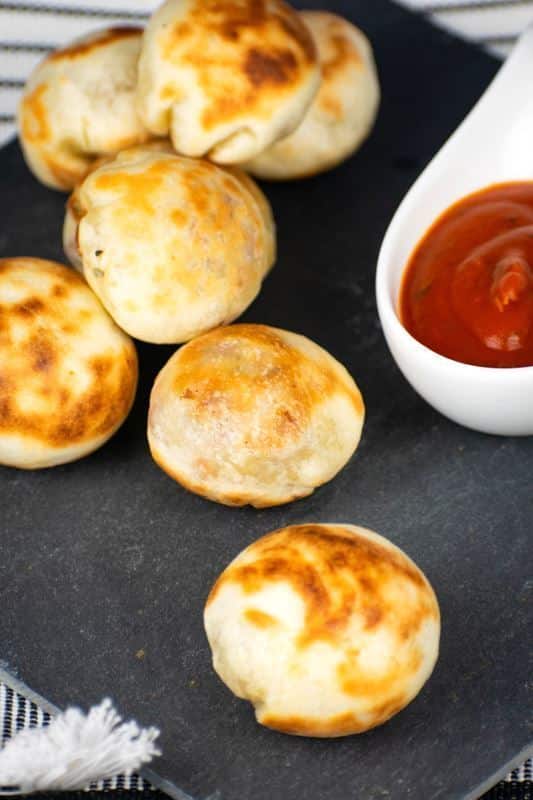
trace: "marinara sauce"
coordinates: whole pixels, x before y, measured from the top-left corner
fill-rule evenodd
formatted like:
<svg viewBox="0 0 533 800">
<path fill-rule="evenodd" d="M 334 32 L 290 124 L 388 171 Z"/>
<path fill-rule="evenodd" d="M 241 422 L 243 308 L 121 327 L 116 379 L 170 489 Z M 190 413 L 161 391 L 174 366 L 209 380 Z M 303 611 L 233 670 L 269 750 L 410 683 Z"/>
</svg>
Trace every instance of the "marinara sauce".
<svg viewBox="0 0 533 800">
<path fill-rule="evenodd" d="M 460 362 L 487 367 L 514 367 L 533 366 L 533 182 L 518 182 L 495 185 L 464 198 L 452 206 L 437 219 L 415 250 L 406 268 L 400 295 L 400 318 L 406 329 L 419 341 L 436 352 Z"/>
</svg>

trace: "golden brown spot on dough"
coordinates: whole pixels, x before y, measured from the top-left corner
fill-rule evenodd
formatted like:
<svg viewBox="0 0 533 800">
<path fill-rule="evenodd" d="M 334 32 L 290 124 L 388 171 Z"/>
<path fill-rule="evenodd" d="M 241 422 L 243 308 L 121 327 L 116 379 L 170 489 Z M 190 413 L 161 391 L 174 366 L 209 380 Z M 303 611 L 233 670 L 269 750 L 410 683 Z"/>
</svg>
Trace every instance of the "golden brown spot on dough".
<svg viewBox="0 0 533 800">
<path fill-rule="evenodd" d="M 171 217 L 176 226 L 180 227 L 184 227 L 187 223 L 188 219 L 188 215 L 181 209 L 176 209 L 171 213 Z"/>
<path fill-rule="evenodd" d="M 45 105 L 43 101 L 43 96 L 47 90 L 47 84 L 43 83 L 38 86 L 29 94 L 23 97 L 21 105 L 21 125 L 23 138 L 30 142 L 44 142 L 49 139 L 51 134 L 48 117 Z"/>
<path fill-rule="evenodd" d="M 226 238 L 231 237 L 235 251 L 243 246 L 244 242 L 251 241 L 246 227 L 252 219 L 259 227 L 260 221 L 257 214 L 257 205 L 253 202 L 249 192 L 244 190 L 240 183 L 228 179 L 223 191 L 214 192 L 212 188 L 214 180 L 226 180 L 218 168 L 205 162 L 188 162 L 186 164 L 186 172 L 182 172 L 181 181 L 187 196 L 185 206 L 188 210 L 187 219 L 193 220 L 197 227 L 197 235 L 202 236 L 204 228 L 224 231 Z M 197 275 L 192 275 L 192 287 L 197 286 Z M 210 278 L 206 270 L 205 279 Z M 183 170 L 183 166 L 179 165 L 177 169 Z M 185 277 L 182 272 L 180 281 Z"/>
<path fill-rule="evenodd" d="M 280 96 L 281 92 L 290 91 L 307 77 L 310 64 L 317 64 L 317 53 L 311 34 L 295 12 L 281 0 L 267 3 L 262 0 L 233 1 L 204 0 L 194 3 L 187 13 L 187 20 L 175 24 L 161 40 L 161 55 L 163 60 L 193 68 L 205 96 L 211 99 L 202 116 L 202 125 L 207 129 L 251 113 L 261 116 L 271 116 L 273 104 Z"/>
<path fill-rule="evenodd" d="M 221 21 L 221 34 L 232 40 L 236 39 L 241 29 L 249 29 L 250 27 L 261 26 L 265 21 L 267 17 L 266 3 L 262 0 L 249 0 L 249 2 L 228 4 L 228 13 L 226 18 Z"/>
<path fill-rule="evenodd" d="M 73 271 L 61 265 L 43 261 L 37 265 L 50 280 L 47 287 L 42 289 L 38 298 L 31 296 L 19 303 L 4 303 L 0 308 L 0 317 L 5 323 L 0 349 L 0 434 L 11 434 L 29 437 L 52 447 L 66 447 L 109 432 L 120 423 L 131 406 L 137 378 L 136 354 L 132 345 L 124 342 L 124 357 L 120 357 L 117 352 L 80 362 L 79 369 L 87 374 L 87 389 L 76 390 L 77 374 L 68 372 L 62 359 L 76 349 L 76 342 L 71 339 L 66 328 L 77 336 L 83 336 L 85 325 L 93 320 L 95 312 L 83 309 L 76 313 L 76 320 L 66 324 L 65 320 L 74 314 L 70 302 L 70 286 L 89 291 L 81 278 Z M 8 280 L 12 270 L 14 282 L 23 280 L 25 265 L 33 259 L 0 260 L 1 280 Z M 46 398 L 45 408 L 39 403 L 32 407 L 32 398 Z M 16 325 L 16 339 L 11 325 Z"/>
<path fill-rule="evenodd" d="M 368 726 L 358 719 L 355 714 L 348 712 L 330 718 L 326 720 L 317 720 L 309 717 L 297 716 L 288 716 L 284 717 L 272 715 L 261 717 L 260 722 L 265 726 L 287 734 L 297 734 L 312 737 L 333 737 L 358 733 L 366 730 Z"/>
<path fill-rule="evenodd" d="M 70 60 L 87 55 L 93 51 L 118 41 L 130 38 L 141 38 L 143 31 L 141 27 L 126 26 L 111 28 L 94 37 L 89 41 L 79 43 L 56 51 L 52 53 L 47 57 L 46 61 L 57 61 L 65 59 Z"/>
<path fill-rule="evenodd" d="M 151 268 L 158 287 L 152 294 L 151 303 L 170 313 L 175 313 L 175 299 L 174 284 L 194 302 L 201 294 L 220 297 L 221 312 L 231 314 L 234 297 L 242 282 L 245 292 L 262 278 L 266 258 L 263 243 L 266 236 L 257 203 L 241 183 L 227 175 L 209 162 L 184 158 L 176 155 L 145 153 L 138 156 L 135 150 L 133 161 L 117 161 L 90 176 L 84 184 L 88 199 L 98 194 L 99 203 L 106 205 L 105 213 L 124 237 L 134 237 L 164 225 L 165 236 L 159 249 L 160 255 Z M 221 248 L 212 246 L 213 231 Z M 104 240 L 99 240 L 94 247 L 107 248 Z M 94 257 L 91 265 L 99 267 L 102 260 Z M 230 187 L 221 191 L 220 185 L 225 180 Z"/>
<path fill-rule="evenodd" d="M 197 470 L 200 477 L 205 480 L 206 478 L 215 476 L 219 472 L 216 464 L 205 459 L 200 458 L 195 460 L 195 466 Z"/>
<path fill-rule="evenodd" d="M 403 663 L 394 661 L 386 672 L 379 675 L 374 675 L 367 669 L 360 666 L 358 660 L 358 652 L 347 650 L 346 659 L 337 666 L 337 676 L 340 688 L 346 694 L 354 696 L 362 696 L 366 698 L 387 696 L 396 686 L 400 686 L 406 683 L 410 677 L 416 674 L 422 663 L 423 659 L 419 650 L 413 650 L 408 660 Z"/>
<path fill-rule="evenodd" d="M 30 359 L 32 369 L 37 372 L 50 372 L 57 362 L 58 354 L 58 347 L 51 338 L 47 338 L 43 335 L 37 335 L 29 339 L 26 345 L 26 350 Z"/>
<path fill-rule="evenodd" d="M 326 93 L 320 93 L 319 95 L 318 102 L 323 111 L 329 114 L 336 119 L 342 119 L 343 115 L 343 107 L 341 101 L 334 96 Z"/>
<path fill-rule="evenodd" d="M 401 639 L 405 641 L 409 640 L 416 632 L 419 626 L 419 621 L 414 618 L 409 618 L 402 623 L 399 630 L 399 634 Z"/>
<path fill-rule="evenodd" d="M 84 280 L 73 268 L 64 266 L 60 264 L 58 264 L 59 270 L 58 275 L 65 286 L 66 295 L 68 295 L 68 288 L 72 288 L 79 287 L 80 283 L 86 288 L 86 283 Z M 82 309 L 79 314 L 80 318 L 91 318 L 92 314 L 91 310 L 86 309 Z"/>
<path fill-rule="evenodd" d="M 370 710 L 374 717 L 372 728 L 384 723 L 404 708 L 409 702 L 411 698 L 403 693 L 399 693 L 385 702 L 376 705 Z"/>
<path fill-rule="evenodd" d="M 270 53 L 253 48 L 248 52 L 244 65 L 244 70 L 253 86 L 257 88 L 268 83 L 277 85 L 287 83 L 292 81 L 298 68 L 298 63 L 292 51 L 288 50 Z"/>
<path fill-rule="evenodd" d="M 80 183 L 91 169 L 91 159 L 83 156 L 80 152 L 77 155 L 77 161 L 74 167 L 69 167 L 63 162 L 61 162 L 46 153 L 41 153 L 41 156 L 47 167 L 57 183 L 62 189 L 68 190 Z"/>
<path fill-rule="evenodd" d="M 193 29 L 189 23 L 184 21 L 176 23 L 173 29 L 172 36 L 174 40 L 185 39 L 191 35 Z"/>
<path fill-rule="evenodd" d="M 215 330 L 188 344 L 180 353 L 180 365 L 174 380 L 174 391 L 181 396 L 186 388 L 193 392 L 195 401 L 193 413 L 198 424 L 205 418 L 227 420 L 253 412 L 267 392 L 270 396 L 270 419 L 265 419 L 262 427 L 251 434 L 249 445 L 255 450 L 269 450 L 284 445 L 290 437 L 297 437 L 316 408 L 331 396 L 339 393 L 349 399 L 358 414 L 363 414 L 363 403 L 359 392 L 346 388 L 328 364 L 318 364 L 282 339 L 277 333 L 265 326 L 240 324 Z"/>
<path fill-rule="evenodd" d="M 222 181 L 222 187 L 227 193 L 231 194 L 235 192 L 235 179 L 240 180 L 244 187 L 249 189 L 244 182 L 240 179 L 239 175 L 232 172 L 226 168 L 220 168 L 218 169 L 223 169 L 224 172 L 229 172 L 232 177 L 224 177 Z"/>
<path fill-rule="evenodd" d="M 55 298 L 59 298 L 63 299 L 69 294 L 68 289 L 63 284 L 57 284 L 52 287 L 52 294 Z"/>
<path fill-rule="evenodd" d="M 427 618 L 438 617 L 438 609 L 432 593 L 421 573 L 402 554 L 347 530 L 320 525 L 299 525 L 286 528 L 264 537 L 253 545 L 254 561 L 228 567 L 215 584 L 207 600 L 207 606 L 214 600 L 221 587 L 228 583 L 238 584 L 245 593 L 250 595 L 275 582 L 287 582 L 304 603 L 305 617 L 297 647 L 304 649 L 318 641 L 343 644 L 346 632 L 354 617 L 361 618 L 367 630 L 384 626 L 397 640 L 402 641 L 402 627 L 408 620 L 414 634 Z M 351 651 L 347 663 L 339 667 L 339 679 L 346 692 L 363 690 L 355 682 L 369 681 L 366 676 L 357 672 L 356 651 Z M 380 692 L 398 670 L 397 665 L 388 677 L 378 679 Z M 421 656 L 417 655 L 407 669 L 415 670 Z M 398 593 L 398 586 L 410 589 L 409 595 Z"/>
<path fill-rule="evenodd" d="M 143 143 L 148 143 L 147 140 L 150 134 L 146 133 L 145 135 L 133 134 L 125 136 L 121 138 L 113 138 L 111 145 L 115 154 L 96 159 L 91 159 L 89 170 L 89 172 L 93 171 L 97 166 L 96 162 L 103 165 L 112 161 L 114 157 L 122 151 L 133 149 L 138 146 L 142 152 Z"/>
<path fill-rule="evenodd" d="M 243 100 L 239 96 L 231 97 L 231 95 L 225 95 L 212 102 L 210 107 L 205 110 L 202 115 L 202 124 L 205 129 L 209 130 L 224 121 L 230 120 L 234 117 L 237 117 L 243 106 Z"/>
<path fill-rule="evenodd" d="M 244 618 L 253 625 L 262 629 L 266 629 L 277 626 L 279 624 L 277 619 L 270 615 L 258 609 L 249 608 L 244 611 Z"/>
<path fill-rule="evenodd" d="M 28 317 L 40 313 L 44 308 L 44 304 L 39 298 L 31 298 L 12 307 L 11 312 L 22 317 Z"/>
<path fill-rule="evenodd" d="M 368 592 L 373 592 L 375 589 L 375 582 L 370 578 L 366 576 L 362 576 L 358 579 L 360 584 L 363 589 Z"/>
<path fill-rule="evenodd" d="M 241 507 L 248 504 L 250 502 L 250 498 L 242 494 L 236 493 L 229 493 L 226 495 L 225 493 L 223 502 L 228 505 L 237 507 Z M 198 486 L 198 493 L 201 494 L 206 491 L 203 486 Z"/>
<path fill-rule="evenodd" d="M 337 72 L 344 70 L 348 64 L 360 66 L 362 65 L 361 57 L 357 49 L 349 38 L 339 33 L 331 36 L 330 40 L 332 48 L 334 52 L 332 56 L 322 62 L 322 72 L 324 80 L 331 80 Z"/>
<path fill-rule="evenodd" d="M 92 358 L 89 362 L 90 367 L 97 378 L 100 379 L 106 376 L 110 372 L 111 372 L 114 366 L 114 360 L 112 357 L 98 356 Z"/>
<path fill-rule="evenodd" d="M 266 0 L 226 0 L 222 3 L 218 0 L 198 0 L 193 5 L 189 14 L 189 22 L 180 22 L 176 27 L 177 36 L 189 34 L 197 26 L 201 24 L 209 32 L 234 41 L 236 33 L 261 28 L 267 20 Z"/>
<path fill-rule="evenodd" d="M 258 508 L 273 506 L 270 500 L 263 503 L 257 500 L 256 494 L 235 493 L 224 491 L 219 494 L 215 492 L 206 492 L 206 487 L 205 482 L 191 480 L 189 476 L 170 466 L 167 459 L 163 453 L 160 453 L 152 441 L 151 448 L 151 453 L 154 460 L 161 468 L 165 472 L 183 487 L 191 492 L 224 504 L 228 506 L 241 507 L 250 504 Z M 300 492 L 296 493 L 292 496 L 283 499 L 282 504 L 302 497 Z M 154 408 L 154 400 L 152 400 L 151 410 Z"/>
<path fill-rule="evenodd" d="M 172 84 L 166 84 L 160 91 L 160 99 L 163 101 L 174 101 L 178 100 L 182 93 L 182 92 L 176 85 Z"/>
<path fill-rule="evenodd" d="M 302 20 L 300 15 L 295 15 L 288 14 L 280 18 L 280 24 L 287 34 L 293 37 L 301 47 L 305 55 L 306 61 L 311 64 L 315 63 L 318 58 L 317 48 L 314 40 L 306 24 Z"/>
<path fill-rule="evenodd" d="M 118 376 L 110 358 L 107 365 L 98 359 L 92 366 L 95 378 L 93 383 L 83 398 L 78 401 L 77 408 L 73 409 L 71 418 L 63 431 L 67 439 L 78 436 L 91 435 L 102 435 L 114 427 L 126 415 L 132 396 L 132 380 L 131 369 L 134 364 L 130 364 L 130 371 L 124 368 Z"/>
<path fill-rule="evenodd" d="M 281 438 L 297 434 L 301 429 L 298 419 L 287 409 L 279 409 L 276 414 L 276 430 L 279 434 Z"/>
<path fill-rule="evenodd" d="M 79 196 L 79 189 L 75 189 L 69 197 L 66 204 L 67 209 L 70 213 L 76 222 L 79 222 L 84 215 L 84 210 L 81 203 Z"/>
<path fill-rule="evenodd" d="M 153 204 L 154 196 L 162 186 L 170 168 L 169 159 L 163 158 L 152 163 L 141 171 L 128 172 L 126 167 L 122 172 L 117 164 L 113 171 L 105 171 L 94 174 L 94 184 L 96 189 L 100 191 L 107 191 L 116 193 L 120 199 L 118 205 L 121 214 L 130 217 L 134 214 L 151 215 L 157 212 Z"/>
<path fill-rule="evenodd" d="M 379 606 L 371 605 L 363 609 L 365 620 L 365 629 L 370 630 L 378 626 L 383 618 L 384 614 L 383 610 Z"/>
<path fill-rule="evenodd" d="M 99 387 L 91 386 L 84 395 L 77 398 L 64 387 L 59 393 L 57 387 L 50 385 L 46 387 L 50 396 L 50 408 L 56 408 L 57 412 L 45 414 L 20 409 L 16 399 L 11 393 L 5 391 L 5 382 L 0 383 L 0 432 L 29 436 L 54 447 L 62 447 L 78 443 L 85 439 L 105 433 L 121 421 L 129 408 L 135 378 L 130 374 L 122 379 L 120 392 L 116 395 L 116 375 L 107 380 Z M 53 365 L 44 361 L 35 371 L 46 374 Z M 111 396 L 114 400 L 109 403 Z"/>
<path fill-rule="evenodd" d="M 210 191 L 201 181 L 201 176 L 198 176 L 199 180 L 188 183 L 187 188 L 189 196 L 189 201 L 192 207 L 198 215 L 202 216 L 207 212 L 211 204 L 212 198 L 210 195 Z M 220 204 L 221 209 L 225 208 L 224 204 Z M 219 223 L 223 221 L 220 219 Z"/>
</svg>

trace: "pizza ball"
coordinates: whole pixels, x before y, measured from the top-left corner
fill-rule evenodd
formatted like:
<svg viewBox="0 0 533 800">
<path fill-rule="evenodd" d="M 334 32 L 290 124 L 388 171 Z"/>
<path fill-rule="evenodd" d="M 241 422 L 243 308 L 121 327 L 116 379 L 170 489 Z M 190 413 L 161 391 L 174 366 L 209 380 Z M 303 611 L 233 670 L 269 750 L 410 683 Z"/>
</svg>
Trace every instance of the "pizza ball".
<svg viewBox="0 0 533 800">
<path fill-rule="evenodd" d="M 122 153 L 90 174 L 77 189 L 67 212 L 64 235 L 68 254 L 74 264 L 80 266 L 89 284 L 120 327 L 136 338 L 153 343 L 181 343 L 220 325 L 231 322 L 243 312 L 258 294 L 263 279 L 275 260 L 275 227 L 268 201 L 248 177 L 207 162 L 137 147 Z"/>
<path fill-rule="evenodd" d="M 134 399 L 137 382 L 137 357 L 133 343 L 113 322 L 81 277 L 61 264 L 34 258 L 11 258 L 0 260 L 0 464 L 29 469 L 48 467 L 76 460 L 99 448 L 113 435 L 127 417 Z"/>
<path fill-rule="evenodd" d="M 79 189 L 83 180 L 83 178 L 76 186 L 67 201 L 62 235 L 64 251 L 69 261 L 77 270 L 83 274 L 83 265 L 78 245 L 78 226 L 83 214 L 79 196 Z M 127 158 L 132 159 L 134 151 L 140 154 L 147 151 L 161 153 L 174 154 L 174 150 L 169 140 L 165 139 L 155 139 L 127 149 Z M 114 160 L 120 153 L 106 156 L 102 156 L 94 160 L 87 171 L 87 175 Z M 255 186 L 254 180 L 249 180 L 249 186 Z M 258 194 L 262 195 L 259 189 Z"/>
<path fill-rule="evenodd" d="M 190 156 L 206 156 L 219 163 L 238 163 L 253 157 L 276 141 L 292 132 L 302 120 L 319 87 L 320 72 L 316 47 L 308 30 L 296 12 L 282 0 L 166 0 L 152 17 L 146 29 L 139 66 L 138 98 L 140 115 L 146 127 L 157 136 L 170 136 L 177 152 Z"/>
<path fill-rule="evenodd" d="M 363 400 L 355 383 L 343 366 L 319 346 L 303 336 L 262 325 L 241 324 L 215 330 L 191 342 L 174 354 L 159 374 L 151 394 L 148 435 L 152 455 L 161 468 L 186 488 L 207 498 L 227 505 L 265 507 L 279 505 L 311 494 L 315 488 L 332 479 L 351 457 L 359 444 L 364 418 Z"/>
<path fill-rule="evenodd" d="M 257 177 L 274 180 L 285 180 L 307 177 L 335 167 L 355 152 L 367 137 L 374 123 L 378 110 L 380 95 L 379 81 L 370 43 L 363 33 L 348 21 L 331 13 L 318 11 L 303 11 L 300 16 L 312 33 L 318 48 L 323 76 L 320 90 L 301 124 L 294 133 L 265 150 L 244 166 Z"/>
<path fill-rule="evenodd" d="M 376 533 L 354 525 L 308 524 L 287 527 L 259 539 L 238 555 L 217 580 L 207 600 L 204 619 L 215 671 L 234 694 L 253 703 L 258 722 L 283 733 L 312 737 L 338 737 L 363 732 L 384 723 L 401 710 L 417 695 L 429 677 L 439 656 L 440 616 L 436 596 L 421 570 L 397 547 Z"/>
<path fill-rule="evenodd" d="M 51 188 L 67 191 L 71 189 L 82 179 L 97 156 L 110 154 L 148 139 L 150 135 L 142 124 L 136 110 L 135 95 L 142 29 L 125 27 L 106 29 L 77 40 L 72 45 L 52 53 L 39 64 L 28 80 L 19 108 L 19 132 L 22 149 L 28 166 L 38 179 Z"/>
</svg>

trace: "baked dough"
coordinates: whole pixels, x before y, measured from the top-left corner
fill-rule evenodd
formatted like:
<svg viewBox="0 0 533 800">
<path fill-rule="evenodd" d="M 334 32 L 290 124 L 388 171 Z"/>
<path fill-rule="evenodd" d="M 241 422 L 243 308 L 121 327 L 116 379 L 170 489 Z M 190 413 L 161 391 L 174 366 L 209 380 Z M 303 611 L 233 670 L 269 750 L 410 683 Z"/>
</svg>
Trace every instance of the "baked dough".
<svg viewBox="0 0 533 800">
<path fill-rule="evenodd" d="M 79 199 L 79 191 L 83 178 L 77 184 L 67 200 L 62 236 L 63 242 L 63 248 L 68 260 L 77 270 L 83 274 L 83 265 L 78 244 L 78 226 L 83 214 L 81 203 Z M 128 153 L 126 157 L 132 160 L 134 151 L 141 155 L 144 152 L 150 152 L 174 154 L 174 150 L 169 140 L 165 139 L 155 139 L 127 149 Z M 94 159 L 87 171 L 87 175 L 99 168 L 113 161 L 118 154 L 114 154 Z M 251 178 L 248 183 L 249 188 L 257 186 Z M 263 197 L 259 189 L 257 193 Z"/>
<path fill-rule="evenodd" d="M 122 153 L 90 174 L 78 188 L 67 213 L 64 236 L 68 255 L 75 265 L 81 266 L 88 282 L 118 324 L 135 338 L 155 343 L 181 343 L 217 326 L 230 322 L 243 312 L 259 292 L 262 281 L 275 259 L 275 228 L 269 204 L 250 178 L 207 162 L 137 147 Z"/>
<path fill-rule="evenodd" d="M 438 656 L 440 629 L 439 607 L 434 592 L 422 572 L 399 548 L 374 532 L 353 525 L 311 524 L 288 527 L 263 537 L 244 550 L 219 577 L 210 594 L 205 609 L 205 628 L 212 651 L 214 668 L 226 685 L 239 697 L 253 702 L 258 722 L 285 733 L 313 737 L 336 737 L 363 732 L 385 722 L 411 702 L 430 676 Z"/>
<path fill-rule="evenodd" d="M 217 329 L 191 342 L 176 353 L 159 374 L 151 395 L 148 435 L 152 455 L 161 468 L 189 490 L 226 505 L 264 507 L 282 504 L 311 494 L 316 487 L 330 480 L 348 461 L 357 447 L 363 426 L 364 408 L 360 392 L 347 371 L 327 352 L 305 337 L 266 326 L 246 324 Z"/>
<path fill-rule="evenodd" d="M 111 154 L 150 138 L 136 113 L 135 94 L 137 79 L 137 64 L 141 45 L 142 29 L 131 27 L 106 29 L 77 40 L 68 47 L 54 52 L 38 65 L 28 80 L 19 108 L 19 136 L 27 164 L 38 179 L 51 188 L 69 191 L 87 173 L 94 159 L 100 155 Z"/>
<path fill-rule="evenodd" d="M 62 264 L 33 258 L 0 259 L 0 464 L 23 468 L 49 467 L 78 459 L 99 448 L 113 435 L 128 415 L 134 399 L 137 381 L 137 358 L 133 343 L 113 322 L 81 277 Z"/>
<path fill-rule="evenodd" d="M 139 64 L 138 107 L 143 122 L 152 133 L 161 136 L 169 135 L 177 151 L 188 156 L 207 156 L 219 163 L 237 163 L 253 157 L 274 142 L 292 132 L 300 122 L 318 90 L 320 78 L 316 48 L 309 32 L 295 11 L 281 0 L 166 0 L 152 17 L 146 29 Z"/>
<path fill-rule="evenodd" d="M 331 13 L 319 11 L 303 11 L 300 16 L 312 33 L 318 48 L 323 76 L 320 90 L 301 124 L 293 134 L 278 142 L 243 167 L 259 178 L 278 180 L 302 178 L 322 172 L 334 167 L 353 154 L 367 137 L 374 123 L 378 109 L 380 96 L 379 81 L 370 43 L 364 34 L 348 21 Z"/>
</svg>

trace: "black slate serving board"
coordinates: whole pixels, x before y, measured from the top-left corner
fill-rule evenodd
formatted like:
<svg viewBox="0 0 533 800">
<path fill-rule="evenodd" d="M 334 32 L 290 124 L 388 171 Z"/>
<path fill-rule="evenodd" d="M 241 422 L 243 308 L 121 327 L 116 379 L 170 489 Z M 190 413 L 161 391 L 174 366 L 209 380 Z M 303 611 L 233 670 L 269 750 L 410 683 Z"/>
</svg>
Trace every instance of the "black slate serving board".
<svg viewBox="0 0 533 800">
<path fill-rule="evenodd" d="M 276 510 L 230 510 L 186 493 L 161 472 L 150 459 L 145 440 L 147 401 L 152 380 L 173 349 L 140 345 L 141 383 L 134 411 L 116 438 L 94 456 L 72 465 L 32 474 L 1 468 L 0 656 L 23 681 L 61 707 L 74 702 L 86 707 L 110 694 L 125 714 L 161 727 L 164 756 L 154 764 L 155 771 L 197 800 L 303 800 L 419 800 L 476 798 L 529 751 L 533 742 L 528 717 L 532 673 L 528 637 L 532 624 L 530 539 L 533 515 L 533 439 L 502 439 L 479 435 L 450 423 L 427 406 L 403 380 L 386 349 L 376 315 L 373 286 L 376 257 L 387 224 L 409 185 L 473 104 L 497 70 L 496 61 L 384 0 L 340 0 L 328 6 L 362 25 L 374 42 L 383 88 L 382 110 L 372 138 L 348 164 L 325 176 L 301 183 L 266 187 L 279 225 L 279 263 L 245 318 L 302 332 L 326 347 L 352 371 L 362 390 L 369 410 L 363 441 L 354 459 L 338 478 L 308 499 Z M 246 544 L 275 527 L 303 521 L 348 521 L 374 528 L 405 549 L 427 573 L 440 599 L 443 620 L 442 655 L 432 679 L 412 705 L 388 724 L 363 736 L 328 741 L 291 738 L 257 727 L 250 707 L 230 694 L 213 673 L 202 625 L 203 602 L 216 575 Z M 25 169 L 16 142 L 0 152 L 1 200 L 0 254 L 61 258 L 60 234 L 64 198 L 39 186 Z M 306 0 L 305 7 L 319 7 L 326 3 Z"/>
</svg>

